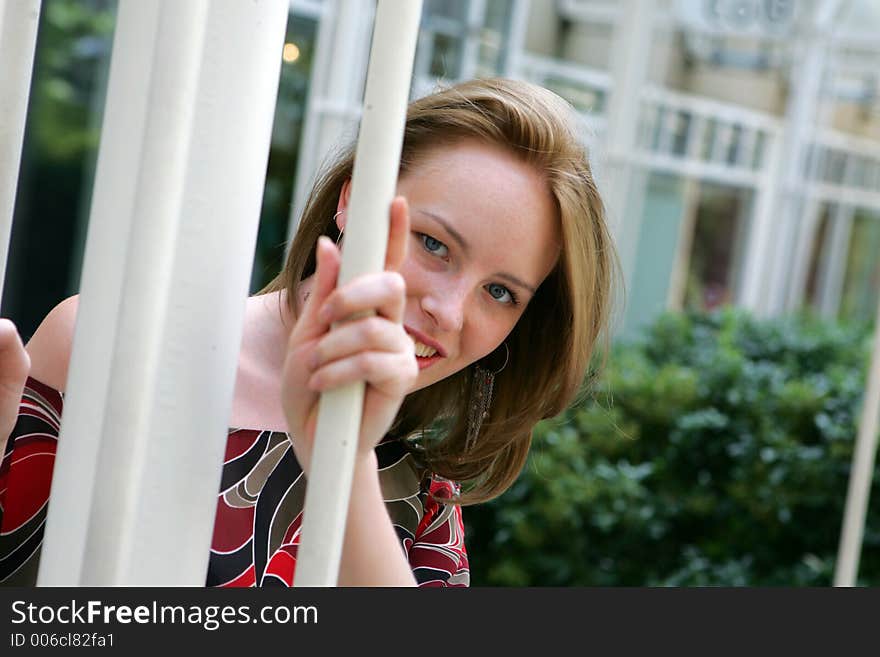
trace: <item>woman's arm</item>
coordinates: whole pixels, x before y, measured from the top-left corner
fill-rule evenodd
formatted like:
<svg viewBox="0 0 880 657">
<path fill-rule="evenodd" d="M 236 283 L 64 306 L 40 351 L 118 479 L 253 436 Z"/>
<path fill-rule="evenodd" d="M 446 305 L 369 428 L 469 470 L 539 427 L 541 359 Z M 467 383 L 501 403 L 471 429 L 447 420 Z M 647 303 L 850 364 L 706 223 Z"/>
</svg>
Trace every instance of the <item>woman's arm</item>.
<svg viewBox="0 0 880 657">
<path fill-rule="evenodd" d="M 392 204 L 385 272 L 359 277 L 340 288 L 336 287 L 342 256 L 332 242 L 322 236 L 316 247 L 316 270 L 308 299 L 290 335 L 282 376 L 282 398 L 293 447 L 298 461 L 308 477 L 317 420 L 320 392 L 356 381 L 365 381 L 366 387 L 338 582 L 342 585 L 414 585 L 415 581 L 385 506 L 379 483 L 378 467 L 374 449 L 391 426 L 404 397 L 415 381 L 418 373 L 413 342 L 404 331 L 402 321 L 405 305 L 405 284 L 397 271 L 405 257 L 409 223 L 405 201 L 400 197 Z M 376 314 L 365 318 L 366 311 Z"/>
<path fill-rule="evenodd" d="M 377 461 L 375 452 L 371 452 L 356 463 L 353 476 L 352 488 L 338 580 L 338 586 L 415 586 L 416 582 L 398 536 L 389 517 L 380 487 Z"/>
</svg>

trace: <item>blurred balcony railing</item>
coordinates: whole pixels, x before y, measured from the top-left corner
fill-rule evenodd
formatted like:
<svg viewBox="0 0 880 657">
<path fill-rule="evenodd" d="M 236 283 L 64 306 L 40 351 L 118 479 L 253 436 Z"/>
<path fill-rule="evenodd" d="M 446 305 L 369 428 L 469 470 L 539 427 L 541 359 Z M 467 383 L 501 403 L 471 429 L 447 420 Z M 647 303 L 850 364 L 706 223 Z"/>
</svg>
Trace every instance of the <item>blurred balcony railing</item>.
<svg viewBox="0 0 880 657">
<path fill-rule="evenodd" d="M 817 131 L 815 140 L 809 151 L 807 170 L 805 174 L 806 192 L 810 197 L 825 201 L 844 203 L 880 209 L 880 142 L 828 129 Z"/>
<path fill-rule="evenodd" d="M 759 186 L 768 160 L 767 153 L 781 132 L 781 122 L 775 117 L 726 103 L 654 87 L 647 87 L 643 93 L 635 160 L 642 165 L 683 175 L 692 176 L 743 186 Z"/>
<path fill-rule="evenodd" d="M 629 156 L 633 162 L 646 168 L 733 185 L 757 188 L 769 181 L 770 151 L 781 138 L 784 123 L 781 118 L 728 103 L 647 85 L 642 93 L 640 115 L 635 149 Z M 880 208 L 880 142 L 825 128 L 816 130 L 804 178 L 804 192 L 809 198 Z M 613 81 L 608 73 L 549 57 L 524 54 L 520 62 L 519 75 L 554 91 L 569 101 L 581 115 L 585 126 L 584 140 L 589 146 L 601 145 L 607 123 L 605 112 Z"/>
<path fill-rule="evenodd" d="M 781 122 L 775 117 L 722 102 L 647 86 L 642 96 L 636 150 L 629 155 L 637 164 L 655 169 L 742 185 L 755 186 L 759 183 L 763 166 L 767 160 L 765 153 L 781 130 Z M 551 89 L 569 101 L 581 113 L 590 132 L 586 140 L 601 142 L 607 123 L 605 112 L 612 81 L 608 73 L 547 57 L 530 55 L 522 57 L 520 73 L 524 78 Z"/>
</svg>

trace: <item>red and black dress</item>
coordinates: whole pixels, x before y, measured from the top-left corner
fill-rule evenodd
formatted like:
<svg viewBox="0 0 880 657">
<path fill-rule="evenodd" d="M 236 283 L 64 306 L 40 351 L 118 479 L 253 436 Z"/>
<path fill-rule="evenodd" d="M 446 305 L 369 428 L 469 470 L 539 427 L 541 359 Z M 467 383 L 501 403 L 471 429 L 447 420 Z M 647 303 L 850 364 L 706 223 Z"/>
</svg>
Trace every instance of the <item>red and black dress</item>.
<svg viewBox="0 0 880 657">
<path fill-rule="evenodd" d="M 234 428 L 229 430 L 217 507 L 206 586 L 292 586 L 300 533 L 305 480 L 286 433 Z M 27 380 L 17 422 L 8 442 L 0 469 L 0 584 L 33 586 L 36 579 L 63 405 L 63 394 L 32 378 Z M 434 477 L 426 486 L 414 458 L 400 441 L 387 440 L 376 446 L 381 486 L 388 512 L 418 584 L 426 586 L 468 586 L 469 574 L 460 506 L 437 503 L 429 494 L 446 498 L 456 490 L 454 483 Z"/>
</svg>

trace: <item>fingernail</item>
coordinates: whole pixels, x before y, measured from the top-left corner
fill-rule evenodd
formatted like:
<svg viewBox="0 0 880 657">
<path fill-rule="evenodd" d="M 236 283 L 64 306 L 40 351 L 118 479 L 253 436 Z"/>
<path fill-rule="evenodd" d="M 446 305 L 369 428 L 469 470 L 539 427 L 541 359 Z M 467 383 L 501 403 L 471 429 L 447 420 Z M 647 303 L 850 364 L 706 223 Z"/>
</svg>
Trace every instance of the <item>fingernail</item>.
<svg viewBox="0 0 880 657">
<path fill-rule="evenodd" d="M 318 238 L 315 249 L 315 264 L 316 270 L 320 269 L 320 265 L 321 259 L 320 253 L 322 248 L 321 245 L 323 236 Z"/>
</svg>

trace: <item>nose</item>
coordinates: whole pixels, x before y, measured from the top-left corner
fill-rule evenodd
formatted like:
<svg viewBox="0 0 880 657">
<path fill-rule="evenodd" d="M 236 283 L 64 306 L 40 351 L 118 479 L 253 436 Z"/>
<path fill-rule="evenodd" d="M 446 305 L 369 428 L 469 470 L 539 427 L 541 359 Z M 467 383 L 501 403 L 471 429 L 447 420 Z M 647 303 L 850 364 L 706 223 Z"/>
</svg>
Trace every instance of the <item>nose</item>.
<svg viewBox="0 0 880 657">
<path fill-rule="evenodd" d="M 422 297 L 420 304 L 423 311 L 430 316 L 439 330 L 443 332 L 456 332 L 461 330 L 463 326 L 464 312 L 466 296 L 465 290 L 452 286 L 436 287 Z"/>
</svg>

